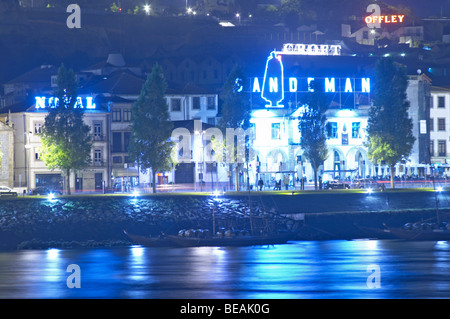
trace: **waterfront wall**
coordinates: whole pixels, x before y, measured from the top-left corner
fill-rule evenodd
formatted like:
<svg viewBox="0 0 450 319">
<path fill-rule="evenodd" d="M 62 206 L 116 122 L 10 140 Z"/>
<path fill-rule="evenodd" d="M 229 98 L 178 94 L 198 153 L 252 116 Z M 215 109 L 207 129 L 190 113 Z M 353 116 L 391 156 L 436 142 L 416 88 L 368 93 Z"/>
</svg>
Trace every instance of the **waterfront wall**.
<svg viewBox="0 0 450 319">
<path fill-rule="evenodd" d="M 45 198 L 27 197 L 0 200 L 0 249 L 35 248 L 46 248 L 50 246 L 78 247 L 85 245 L 122 245 L 131 243 L 122 231 L 125 229 L 136 234 L 158 236 L 161 232 L 176 234 L 180 229 L 187 228 L 212 229 L 213 211 L 216 228 L 231 226 L 244 229 L 249 227 L 249 207 L 251 207 L 253 225 L 260 230 L 288 229 L 296 232 L 299 240 L 346 239 L 372 237 L 357 226 L 383 227 L 383 223 L 393 226 L 398 226 L 410 221 L 424 220 L 436 216 L 434 192 L 395 192 L 375 193 L 370 195 L 360 192 L 350 192 L 346 193 L 332 192 L 292 194 L 271 193 L 261 194 L 255 192 L 250 195 L 239 193 L 223 196 L 167 194 L 142 196 L 138 198 L 130 196 L 64 196 L 52 201 Z M 446 208 L 440 208 L 440 212 L 445 215 L 450 211 Z M 441 204 L 446 202 L 441 199 Z"/>
</svg>

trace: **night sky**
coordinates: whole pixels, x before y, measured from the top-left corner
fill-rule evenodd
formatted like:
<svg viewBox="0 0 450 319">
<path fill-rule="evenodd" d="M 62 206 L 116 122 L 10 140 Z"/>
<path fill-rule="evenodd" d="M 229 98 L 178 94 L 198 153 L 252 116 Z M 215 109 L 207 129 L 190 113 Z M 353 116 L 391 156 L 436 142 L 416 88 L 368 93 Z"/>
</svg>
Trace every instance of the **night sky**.
<svg viewBox="0 0 450 319">
<path fill-rule="evenodd" d="M 412 8 L 414 14 L 420 17 L 436 16 L 441 17 L 441 7 L 443 15 L 449 17 L 450 15 L 450 0 L 384 0 L 383 2 L 387 4 L 394 5 L 394 6 L 401 5 L 407 6 Z"/>
</svg>

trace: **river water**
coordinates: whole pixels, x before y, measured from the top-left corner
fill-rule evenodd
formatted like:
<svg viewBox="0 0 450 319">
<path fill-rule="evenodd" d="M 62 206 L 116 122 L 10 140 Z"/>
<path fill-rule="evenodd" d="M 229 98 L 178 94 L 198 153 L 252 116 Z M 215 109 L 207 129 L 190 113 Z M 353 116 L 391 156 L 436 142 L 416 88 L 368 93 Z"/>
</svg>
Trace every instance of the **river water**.
<svg viewBox="0 0 450 319">
<path fill-rule="evenodd" d="M 357 240 L 353 241 L 337 240 L 333 241 L 296 241 L 286 245 L 223 248 L 217 247 L 183 248 L 148 248 L 137 246 L 72 250 L 60 249 L 15 251 L 0 252 L 0 298 L 114 298 L 217 299 L 279 299 L 342 298 L 346 299 L 363 298 L 450 298 L 450 242 L 410 242 L 391 240 Z M 68 269 L 68 265 L 77 265 L 78 269 Z"/>
</svg>

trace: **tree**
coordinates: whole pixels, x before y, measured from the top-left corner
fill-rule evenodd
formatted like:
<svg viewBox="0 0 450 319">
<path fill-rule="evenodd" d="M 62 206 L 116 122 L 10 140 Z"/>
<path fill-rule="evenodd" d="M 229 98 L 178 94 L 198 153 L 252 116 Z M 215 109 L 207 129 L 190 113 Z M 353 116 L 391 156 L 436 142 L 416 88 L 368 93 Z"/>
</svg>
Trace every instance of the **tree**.
<svg viewBox="0 0 450 319">
<path fill-rule="evenodd" d="M 325 112 L 327 109 L 327 99 L 323 92 L 323 88 L 319 86 L 317 82 L 314 81 L 310 83 L 311 92 L 308 93 L 303 100 L 303 104 L 304 112 L 299 117 L 300 145 L 303 150 L 304 157 L 310 161 L 310 162 L 314 172 L 314 177 L 315 189 L 317 189 L 318 169 L 328 157 L 328 151 L 326 143 L 326 119 Z"/>
<path fill-rule="evenodd" d="M 141 169 L 145 171 L 151 168 L 153 181 L 153 192 L 156 193 L 156 173 L 169 170 L 173 164 L 172 156 L 172 152 L 174 148 L 174 142 L 170 141 L 173 125 L 170 119 L 168 107 L 165 97 L 165 93 L 167 88 L 167 84 L 163 76 L 162 69 L 158 64 L 155 63 L 142 88 L 139 96 L 132 108 L 132 119 L 131 130 L 132 136 L 129 147 L 129 156 L 135 161 L 137 161 Z"/>
<path fill-rule="evenodd" d="M 249 128 L 250 122 L 250 106 L 248 94 L 244 89 L 247 78 L 240 66 L 234 66 L 227 79 L 224 85 L 221 96 L 222 104 L 222 116 L 219 120 L 218 126 L 221 131 L 227 133 L 227 139 L 224 139 L 223 147 L 225 148 L 227 156 L 226 157 L 229 161 L 229 171 L 232 172 L 234 165 L 235 174 L 236 190 L 239 191 L 239 171 L 242 167 L 242 159 L 247 157 L 244 152 L 249 149 L 244 136 L 234 137 L 232 143 L 228 135 L 231 131 L 239 133 L 240 129 L 245 131 Z M 233 180 L 230 174 L 230 182 Z M 245 143 L 245 145 L 241 145 L 238 143 Z M 216 152 L 221 150 L 215 150 Z"/>
<path fill-rule="evenodd" d="M 405 69 L 394 62 L 393 58 L 383 58 L 378 61 L 376 68 L 376 79 L 374 91 L 374 105 L 370 108 L 367 128 L 368 138 L 369 158 L 375 163 L 380 164 L 383 162 L 390 166 L 391 184 L 391 188 L 394 188 L 395 164 L 410 155 L 415 139 L 412 132 L 413 125 L 412 120 L 408 115 L 409 103 L 407 99 L 406 89 L 408 84 Z"/>
<path fill-rule="evenodd" d="M 58 68 L 57 84 L 57 88 L 54 94 L 57 102 L 55 106 L 49 109 L 48 115 L 45 118 L 45 122 L 41 136 L 42 146 L 40 150 L 40 157 L 48 168 L 53 169 L 57 168 L 61 169 L 65 176 L 66 182 L 66 192 L 70 195 L 70 175 L 71 171 L 79 170 L 87 166 L 90 162 L 91 144 L 90 127 L 83 122 L 84 110 L 77 106 L 77 84 L 73 70 L 67 70 L 63 64 Z"/>
</svg>

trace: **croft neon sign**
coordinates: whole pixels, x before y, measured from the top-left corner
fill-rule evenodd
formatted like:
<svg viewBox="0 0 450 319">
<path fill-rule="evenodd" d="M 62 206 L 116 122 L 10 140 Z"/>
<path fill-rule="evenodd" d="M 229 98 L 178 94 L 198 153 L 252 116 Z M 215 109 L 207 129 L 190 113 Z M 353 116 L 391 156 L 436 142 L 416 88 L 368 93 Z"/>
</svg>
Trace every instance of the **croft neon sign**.
<svg viewBox="0 0 450 319">
<path fill-rule="evenodd" d="M 36 110 L 56 107 L 59 103 L 59 99 L 55 97 L 36 96 L 35 98 L 36 104 L 35 106 Z M 96 105 L 93 101 L 93 97 L 77 97 L 77 100 L 75 106 L 76 108 L 95 109 Z"/>
<path fill-rule="evenodd" d="M 330 56 L 334 56 L 341 55 L 341 51 L 342 47 L 339 45 L 335 45 L 313 44 L 296 44 L 288 43 L 283 45 L 283 48 L 280 54 L 289 55 L 313 55 Z"/>
</svg>

